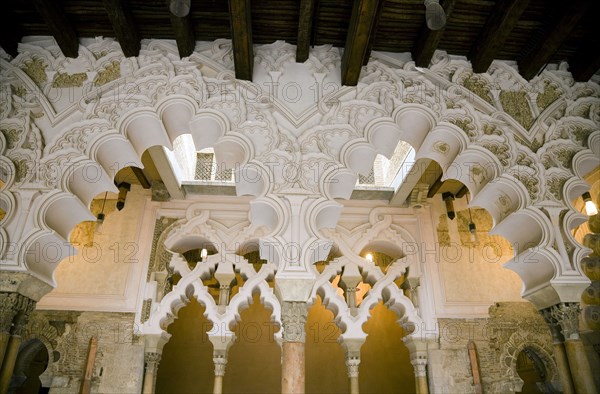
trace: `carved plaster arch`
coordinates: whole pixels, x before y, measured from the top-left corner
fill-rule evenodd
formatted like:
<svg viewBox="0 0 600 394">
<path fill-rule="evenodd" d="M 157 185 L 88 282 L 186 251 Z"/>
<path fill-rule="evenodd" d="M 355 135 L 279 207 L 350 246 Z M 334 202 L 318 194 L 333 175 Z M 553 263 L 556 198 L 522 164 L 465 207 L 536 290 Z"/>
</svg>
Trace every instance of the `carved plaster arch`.
<svg viewBox="0 0 600 394">
<path fill-rule="evenodd" d="M 281 325 L 281 305 L 266 280 L 274 278 L 276 267 L 273 263 L 264 264 L 258 272 L 242 257 L 234 253 L 244 242 L 254 239 L 262 234 L 261 230 L 254 227 L 245 222 L 234 226 L 237 230 L 226 228 L 220 229 L 216 222 L 212 222 L 208 211 L 202 210 L 201 204 L 193 204 L 186 210 L 186 217 L 172 224 L 161 236 L 159 240 L 172 255 L 168 266 L 182 277 L 179 281 L 161 300 L 154 299 L 148 320 L 142 324 L 141 334 L 166 334 L 167 327 L 176 319 L 178 311 L 193 297 L 205 307 L 205 316 L 215 325 L 208 335 L 230 335 L 234 325 L 240 320 L 241 311 L 249 307 L 254 293 L 260 293 L 261 303 L 272 310 L 272 318 L 276 325 Z M 230 263 L 246 282 L 232 298 L 222 311 L 202 281 L 211 278 L 219 263 Z M 191 249 L 197 240 L 204 240 L 213 244 L 216 253 L 208 256 L 205 262 L 199 263 L 191 270 L 182 255 L 173 250 Z"/>
<path fill-rule="evenodd" d="M 90 159 L 99 161 L 110 178 L 110 147 L 123 149 L 127 161 L 139 162 L 139 156 L 146 147 L 156 143 L 169 146 L 172 137 L 186 130 L 189 125 L 176 120 L 209 111 L 213 118 L 207 115 L 221 137 L 231 141 L 229 146 L 240 146 L 236 150 L 247 154 L 242 160 L 278 159 L 286 163 L 298 158 L 307 163 L 334 164 L 340 172 L 327 172 L 328 180 L 351 182 L 353 173 L 367 171 L 377 153 L 390 153 L 385 143 L 401 140 L 411 143 L 419 157 L 440 156 L 443 151 L 450 152 L 445 173 L 454 165 L 464 169 L 456 176 L 468 186 L 474 199 L 501 176 L 505 183 L 494 186 L 502 191 L 492 204 L 504 207 L 503 215 L 496 214 L 497 223 L 518 223 L 524 213 L 514 214 L 533 206 L 545 206 L 550 201 L 564 207 L 564 199 L 560 194 L 561 187 L 571 170 L 560 171 L 542 166 L 537 151 L 546 145 L 546 151 L 559 136 L 551 126 L 554 118 L 573 117 L 589 129 L 573 136 L 575 145 L 582 145 L 585 136 L 597 130 L 600 123 L 598 112 L 600 89 L 593 83 L 575 84 L 564 71 L 546 72 L 531 84 L 538 84 L 549 75 L 559 76 L 566 105 L 539 105 L 530 96 L 525 97 L 537 117 L 541 114 L 551 125 L 539 123 L 528 130 L 507 113 L 497 99 L 504 89 L 512 93 L 520 86 L 530 86 L 510 66 L 497 61 L 480 81 L 489 93 L 483 93 L 465 82 L 473 75 L 469 63 L 437 53 L 430 70 L 418 70 L 412 62 L 390 68 L 379 61 L 370 62 L 361 82 L 361 89 L 344 88 L 315 104 L 314 111 L 321 111 L 321 124 L 342 125 L 357 133 L 336 156 L 300 152 L 301 141 L 308 138 L 309 130 L 300 138 L 285 132 L 286 127 L 277 124 L 274 114 L 292 121 L 297 118 L 278 101 L 248 102 L 242 91 L 254 88 L 253 84 L 231 80 L 230 63 L 226 60 L 227 45 L 216 45 L 212 60 L 201 54 L 193 59 L 206 59 L 206 65 L 219 65 L 222 69 L 213 71 L 216 79 L 203 76 L 194 62 L 171 61 L 163 44 L 155 42 L 142 51 L 137 59 L 123 59 L 119 75 L 82 99 L 77 105 L 57 114 L 44 96 L 36 103 L 49 117 L 52 125 L 58 125 L 69 116 L 78 113 L 86 120 L 104 119 L 122 137 L 110 136 Z M 3 69 L 15 79 L 35 91 L 42 90 L 18 67 L 36 56 L 49 68 L 61 70 L 53 52 L 41 49 L 16 59 L 12 64 L 2 60 Z M 314 183 L 304 177 L 297 180 L 304 188 L 322 198 L 347 195 L 347 188 L 321 190 L 321 177 Z M 273 201 L 293 191 L 295 186 L 275 179 L 275 187 L 259 188 L 253 192 Z M 442 124 L 451 129 L 454 140 L 445 147 L 426 138 Z M 539 255 L 556 268 L 555 251 L 547 244 L 531 246 L 540 249 Z M 109 67 L 108 58 L 105 53 L 98 62 L 87 56 L 90 67 Z M 527 189 L 530 200 L 511 202 L 511 195 L 519 197 L 520 184 Z M 114 52 L 110 44 L 95 43 L 89 52 L 95 54 L 102 48 Z M 328 242 L 316 231 L 307 238 L 325 246 Z M 224 85 L 211 93 L 206 86 L 215 80 Z M 524 296 L 535 290 L 525 277 Z M 148 128 L 151 139 L 140 139 L 141 130 Z M 531 222 L 550 231 L 547 220 Z M 313 208 L 332 210 L 330 205 L 314 203 Z M 554 271 L 553 280 L 564 280 L 562 272 Z M 598 151 L 596 137 L 590 150 Z M 278 151 L 266 149 L 274 146 L 285 147 Z M 459 128 L 467 138 L 456 136 Z M 238 94 L 237 99 L 230 99 L 230 94 Z M 553 112 L 547 118 L 544 110 Z M 266 130 L 259 139 L 260 129 Z"/>
<path fill-rule="evenodd" d="M 503 392 L 506 391 L 520 392 L 524 382 L 519 376 L 517 372 L 517 359 L 520 352 L 527 348 L 533 348 L 537 355 L 541 357 L 548 372 L 547 382 L 553 382 L 555 385 L 559 380 L 557 367 L 552 355 L 552 349 L 548 346 L 549 344 L 537 335 L 530 333 L 524 333 L 517 331 L 511 335 L 507 342 L 503 346 L 499 360 L 505 372 L 503 381 L 495 385 L 498 390 Z"/>
</svg>

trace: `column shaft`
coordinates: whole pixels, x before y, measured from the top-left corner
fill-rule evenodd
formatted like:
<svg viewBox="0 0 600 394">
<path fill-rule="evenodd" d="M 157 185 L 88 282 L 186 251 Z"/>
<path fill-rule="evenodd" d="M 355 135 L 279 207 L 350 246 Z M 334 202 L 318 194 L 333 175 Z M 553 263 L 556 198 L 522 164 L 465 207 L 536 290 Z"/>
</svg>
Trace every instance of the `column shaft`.
<svg viewBox="0 0 600 394">
<path fill-rule="evenodd" d="M 213 394 L 222 394 L 223 382 L 223 376 L 217 375 L 215 375 L 213 391 Z"/>
<path fill-rule="evenodd" d="M 359 394 L 359 381 L 358 376 L 352 376 L 354 377 L 350 377 L 350 393 L 353 394 Z"/>
<path fill-rule="evenodd" d="M 21 335 L 12 335 L 9 340 L 4 359 L 2 366 L 0 370 L 0 394 L 4 394 L 8 392 L 8 390 L 13 372 L 19 349 L 21 342 Z"/>
<path fill-rule="evenodd" d="M 291 394 L 303 394 L 305 391 L 305 361 L 304 342 L 283 342 L 282 347 L 282 393 Z"/>
<path fill-rule="evenodd" d="M 415 378 L 416 388 L 416 392 L 419 394 L 428 394 L 428 385 L 426 376 L 416 376 Z"/>
<path fill-rule="evenodd" d="M 1 332 L 0 335 L 0 368 L 2 367 L 5 353 L 10 337 L 10 334 L 7 332 Z"/>
<path fill-rule="evenodd" d="M 597 392 L 592 370 L 588 360 L 584 346 L 581 340 L 577 339 L 578 340 L 569 340 L 565 341 L 565 346 L 572 377 L 576 394 L 584 394 Z"/>
<path fill-rule="evenodd" d="M 562 386 L 564 394 L 575 394 L 575 390 L 574 388 L 566 352 L 564 342 L 555 342 L 553 345 L 554 351 L 554 355 L 556 363 L 559 376 Z"/>
<path fill-rule="evenodd" d="M 155 394 L 157 372 L 158 366 L 161 356 L 161 354 L 152 352 L 150 353 L 145 353 L 145 372 L 143 385 L 142 392 L 144 394 Z"/>
</svg>

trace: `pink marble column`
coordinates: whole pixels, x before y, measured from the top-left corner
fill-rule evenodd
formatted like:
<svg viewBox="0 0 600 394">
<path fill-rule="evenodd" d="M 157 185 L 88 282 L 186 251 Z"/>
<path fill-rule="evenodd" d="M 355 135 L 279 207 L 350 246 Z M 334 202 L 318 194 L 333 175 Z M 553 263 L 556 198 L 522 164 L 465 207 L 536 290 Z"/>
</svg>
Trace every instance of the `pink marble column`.
<svg viewBox="0 0 600 394">
<path fill-rule="evenodd" d="M 305 327 L 307 312 L 306 303 L 302 302 L 282 302 L 282 309 L 283 338 L 282 349 L 282 393 L 291 394 L 303 394 L 305 390 Z"/>
</svg>

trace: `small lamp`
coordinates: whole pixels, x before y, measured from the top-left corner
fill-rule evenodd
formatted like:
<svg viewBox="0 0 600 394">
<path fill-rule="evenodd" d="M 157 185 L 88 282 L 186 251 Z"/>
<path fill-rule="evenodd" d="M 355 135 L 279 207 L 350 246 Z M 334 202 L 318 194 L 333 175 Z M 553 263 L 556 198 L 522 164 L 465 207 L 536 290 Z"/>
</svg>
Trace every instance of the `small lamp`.
<svg viewBox="0 0 600 394">
<path fill-rule="evenodd" d="M 584 202 L 585 206 L 585 211 L 586 215 L 591 216 L 597 215 L 598 213 L 598 209 L 596 205 L 592 200 L 591 196 L 589 192 L 586 192 L 582 194 L 582 198 Z"/>
<path fill-rule="evenodd" d="M 202 263 L 203 262 L 204 262 L 208 255 L 208 253 L 207 249 L 204 249 L 204 247 L 201 251 L 200 255 Z"/>
<path fill-rule="evenodd" d="M 446 15 L 443 7 L 439 4 L 439 0 L 424 0 L 424 4 L 426 8 L 426 15 L 425 13 L 426 23 L 427 27 L 431 30 L 439 30 L 445 26 L 446 22 Z"/>
<path fill-rule="evenodd" d="M 453 193 L 449 192 L 445 192 L 442 194 L 442 198 L 445 202 L 446 207 L 447 215 L 450 220 L 453 220 L 456 216 L 454 208 L 453 202 L 455 198 Z"/>
<path fill-rule="evenodd" d="M 96 224 L 95 228 L 95 232 L 100 234 L 102 231 L 103 224 L 105 217 L 104 210 L 107 197 L 107 192 L 105 192 L 105 194 L 101 211 L 97 216 Z"/>
<path fill-rule="evenodd" d="M 122 182 L 117 185 L 117 186 L 119 190 L 118 198 L 117 200 L 116 207 L 119 211 L 123 209 L 125 205 L 125 202 L 127 194 L 130 190 L 131 186 L 128 182 Z"/>
<path fill-rule="evenodd" d="M 470 206 L 468 209 L 469 215 L 469 222 L 468 227 L 470 235 L 470 241 L 474 244 L 478 243 L 477 229 L 475 224 L 472 218 L 472 214 Z M 467 195 L 467 205 L 469 202 L 468 196 Z"/>
<path fill-rule="evenodd" d="M 371 253 L 367 253 L 365 257 L 366 260 L 372 263 L 373 261 L 373 255 Z"/>
<path fill-rule="evenodd" d="M 191 7 L 191 0 L 171 0 L 169 4 L 169 9 L 172 14 L 178 17 L 184 17 L 188 15 Z"/>
</svg>

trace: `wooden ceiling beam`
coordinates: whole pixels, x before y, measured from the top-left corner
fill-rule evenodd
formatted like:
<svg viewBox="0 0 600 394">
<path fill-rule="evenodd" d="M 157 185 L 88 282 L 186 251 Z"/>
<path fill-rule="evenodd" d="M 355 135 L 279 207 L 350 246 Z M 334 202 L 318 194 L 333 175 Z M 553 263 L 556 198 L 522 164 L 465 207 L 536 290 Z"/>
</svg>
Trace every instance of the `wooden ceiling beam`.
<svg viewBox="0 0 600 394">
<path fill-rule="evenodd" d="M 3 31 L 0 37 L 0 45 L 4 50 L 4 51 L 10 55 L 14 58 L 18 55 L 18 44 L 22 38 L 22 34 L 19 26 L 15 22 L 15 17 L 13 13 L 9 7 L 6 7 L 0 14 L 0 24 L 1 22 L 3 27 Z"/>
<path fill-rule="evenodd" d="M 367 48 L 363 61 L 363 65 L 367 65 L 369 61 L 373 46 L 374 45 L 375 37 L 380 18 L 383 11 L 385 0 L 380 0 L 378 4 L 374 22 L 372 25 L 371 31 Z"/>
<path fill-rule="evenodd" d="M 596 43 L 595 46 L 587 46 L 584 53 L 583 51 L 570 62 L 570 70 L 576 82 L 587 82 L 600 68 L 600 52 L 595 48 L 599 47 L 600 43 Z"/>
<path fill-rule="evenodd" d="M 140 183 L 140 184 L 144 189 L 148 189 L 151 188 L 151 184 L 144 172 L 141 168 L 135 166 L 131 166 L 131 168 L 135 176 Z"/>
<path fill-rule="evenodd" d="M 465 196 L 468 192 L 469 191 L 467 187 L 466 186 L 462 186 L 459 190 L 455 195 L 456 198 L 461 198 Z"/>
<path fill-rule="evenodd" d="M 300 11 L 298 29 L 297 41 L 296 62 L 303 63 L 308 59 L 312 32 L 314 10 L 315 6 L 316 0 L 301 0 L 300 5 Z"/>
<path fill-rule="evenodd" d="M 483 29 L 480 33 L 471 49 L 469 56 L 473 67 L 473 71 L 477 73 L 482 73 L 486 72 L 488 68 L 501 50 L 511 32 L 517 24 L 522 14 L 528 6 L 529 0 L 501 0 L 496 2 L 489 16 Z"/>
<path fill-rule="evenodd" d="M 114 32 L 123 52 L 126 57 L 138 56 L 141 46 L 139 37 L 127 0 L 103 0 L 106 11 L 113 27 Z"/>
<path fill-rule="evenodd" d="M 65 57 L 76 58 L 78 57 L 78 52 L 79 44 L 75 30 L 73 26 L 69 21 L 66 14 L 61 6 L 61 2 L 53 0 L 34 0 L 33 2 L 36 9 L 42 17 Z"/>
<path fill-rule="evenodd" d="M 235 70 L 235 74 L 237 79 L 252 81 L 254 60 L 253 49 L 251 14 L 251 7 L 250 0 L 229 0 L 229 8 L 231 32 L 232 38 Z"/>
<path fill-rule="evenodd" d="M 435 196 L 442 186 L 444 182 L 445 181 L 442 181 L 443 174 L 442 172 L 439 176 L 431 186 L 429 189 L 427 196 L 429 198 L 431 198 Z"/>
<path fill-rule="evenodd" d="M 521 74 L 525 79 L 529 80 L 535 76 L 544 65 L 548 63 L 565 40 L 575 28 L 577 24 L 592 3 L 592 0 L 574 0 L 565 4 L 558 10 L 559 16 L 554 21 L 552 25 L 548 26 L 544 35 L 537 43 L 536 47 L 523 57 L 518 63 Z"/>
<path fill-rule="evenodd" d="M 432 30 L 428 28 L 425 22 L 424 22 L 419 35 L 412 50 L 412 56 L 417 67 L 428 67 L 435 52 L 443 36 L 445 30 L 445 26 L 438 30 Z M 448 20 L 453 11 L 456 0 L 445 0 L 442 5 L 445 11 Z"/>
<path fill-rule="evenodd" d="M 193 23 L 190 14 L 184 17 L 178 17 L 173 15 L 169 10 L 170 18 L 177 45 L 180 58 L 188 57 L 192 54 L 195 48 L 195 40 L 193 28 Z"/>
<path fill-rule="evenodd" d="M 363 63 L 368 47 L 373 28 L 376 23 L 379 5 L 382 0 L 355 0 L 347 35 L 345 47 L 342 59 L 341 71 L 342 75 L 341 79 L 343 85 L 350 86 L 355 86 L 358 81 Z"/>
</svg>

